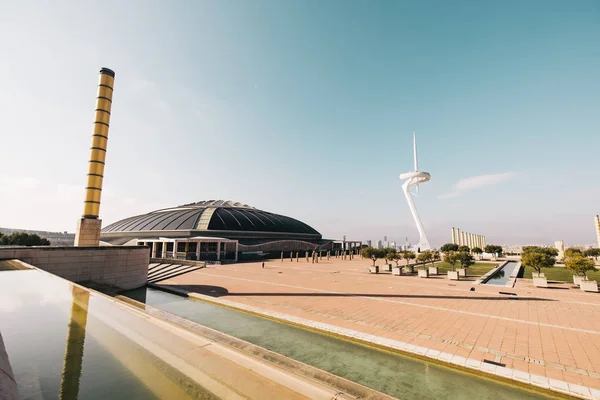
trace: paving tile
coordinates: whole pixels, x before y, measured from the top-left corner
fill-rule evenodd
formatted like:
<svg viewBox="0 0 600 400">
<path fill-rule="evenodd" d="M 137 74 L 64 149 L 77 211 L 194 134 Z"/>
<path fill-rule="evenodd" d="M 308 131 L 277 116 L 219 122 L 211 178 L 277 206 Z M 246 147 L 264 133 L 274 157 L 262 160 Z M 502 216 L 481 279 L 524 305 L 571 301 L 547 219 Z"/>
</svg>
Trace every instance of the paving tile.
<svg viewBox="0 0 600 400">
<path fill-rule="evenodd" d="M 592 397 L 591 393 L 589 389 L 580 385 L 572 384 L 568 384 L 569 388 L 570 394 L 588 399 L 591 399 Z"/>
<path fill-rule="evenodd" d="M 521 382 L 530 383 L 530 374 L 517 370 L 513 370 L 513 379 L 514 379 Z"/>
<path fill-rule="evenodd" d="M 564 393 L 569 393 L 569 387 L 567 383 L 563 381 L 553 379 L 549 379 L 549 384 L 551 389 L 557 391 Z"/>
<path fill-rule="evenodd" d="M 548 379 L 544 376 L 534 375 L 536 374 L 530 374 L 530 381 L 533 385 L 548 389 L 550 386 Z"/>
<path fill-rule="evenodd" d="M 498 366 L 494 372 L 496 374 L 505 378 L 512 378 L 512 369 L 504 367 Z"/>
<path fill-rule="evenodd" d="M 477 360 L 471 359 L 470 358 L 466 360 L 465 366 L 475 369 L 479 370 L 481 367 L 482 362 Z"/>
</svg>

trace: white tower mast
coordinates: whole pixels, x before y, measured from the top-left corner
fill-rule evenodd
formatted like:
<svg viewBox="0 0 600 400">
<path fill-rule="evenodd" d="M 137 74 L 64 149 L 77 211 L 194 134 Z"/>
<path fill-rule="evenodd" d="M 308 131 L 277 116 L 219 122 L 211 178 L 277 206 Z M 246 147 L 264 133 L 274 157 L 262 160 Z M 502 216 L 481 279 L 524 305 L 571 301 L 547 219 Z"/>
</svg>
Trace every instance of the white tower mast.
<svg viewBox="0 0 600 400">
<path fill-rule="evenodd" d="M 402 188 L 410 209 L 420 236 L 418 247 L 421 251 L 431 249 L 430 245 L 412 198 L 413 193 L 410 190 L 411 185 L 416 187 L 416 195 L 418 195 L 418 188 L 420 183 L 424 183 L 430 180 L 430 173 L 419 171 L 418 168 L 417 147 L 416 142 L 416 134 L 413 130 L 414 150 L 414 171 L 401 174 L 400 179 L 406 180 L 402 186 Z"/>
</svg>

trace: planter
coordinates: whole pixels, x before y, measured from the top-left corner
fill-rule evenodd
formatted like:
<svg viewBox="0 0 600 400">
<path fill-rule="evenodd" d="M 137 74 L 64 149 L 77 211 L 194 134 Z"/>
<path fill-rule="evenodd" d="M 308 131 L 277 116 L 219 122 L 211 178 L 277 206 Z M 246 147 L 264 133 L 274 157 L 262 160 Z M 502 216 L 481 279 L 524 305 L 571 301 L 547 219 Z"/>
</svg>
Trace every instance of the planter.
<svg viewBox="0 0 600 400">
<path fill-rule="evenodd" d="M 599 292 L 598 286 L 598 282 L 594 280 L 582 280 L 580 284 L 580 288 L 582 291 L 591 292 Z"/>
<path fill-rule="evenodd" d="M 457 269 L 456 272 L 458 272 L 460 277 L 466 277 L 467 275 L 467 269 L 465 268 L 461 268 L 463 269 Z"/>
<path fill-rule="evenodd" d="M 382 271 L 385 272 L 391 272 L 392 270 L 392 265 L 390 264 L 384 264 L 382 267 Z"/>
<path fill-rule="evenodd" d="M 403 272 L 406 273 L 413 273 L 414 271 L 414 267 L 412 266 L 407 266 L 403 267 Z"/>
<path fill-rule="evenodd" d="M 447 275 L 449 280 L 459 280 L 460 278 L 459 272 L 457 271 L 448 271 Z"/>
<path fill-rule="evenodd" d="M 419 269 L 418 272 L 418 277 L 423 278 L 428 278 L 429 276 L 429 271 L 424 269 Z"/>
<path fill-rule="evenodd" d="M 428 269 L 429 275 L 437 275 L 439 274 L 438 267 L 429 267 Z"/>
<path fill-rule="evenodd" d="M 372 266 L 374 267 L 369 267 L 369 273 L 373 273 L 378 274 L 379 272 L 379 266 Z"/>
<path fill-rule="evenodd" d="M 548 286 L 547 279 L 544 277 L 534 277 L 533 279 L 533 283 L 534 287 L 538 287 L 547 288 Z"/>
<path fill-rule="evenodd" d="M 580 285 L 581 283 L 582 282 L 587 280 L 587 277 L 583 276 L 573 275 L 573 283 L 576 285 Z"/>
<path fill-rule="evenodd" d="M 533 273 L 532 271 L 532 277 L 535 278 L 539 278 L 537 277 L 541 278 L 545 277 L 545 274 L 543 272 L 539 273 L 534 271 Z"/>
<path fill-rule="evenodd" d="M 400 267 L 394 267 L 392 271 L 392 274 L 396 276 L 401 276 L 402 274 L 402 268 Z"/>
</svg>

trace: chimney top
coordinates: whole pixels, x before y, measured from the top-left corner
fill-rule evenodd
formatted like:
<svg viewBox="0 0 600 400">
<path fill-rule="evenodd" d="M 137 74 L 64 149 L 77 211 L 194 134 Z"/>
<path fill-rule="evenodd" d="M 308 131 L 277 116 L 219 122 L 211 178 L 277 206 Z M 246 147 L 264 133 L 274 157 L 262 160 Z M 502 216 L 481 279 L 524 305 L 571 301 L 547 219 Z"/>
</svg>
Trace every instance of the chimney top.
<svg viewBox="0 0 600 400">
<path fill-rule="evenodd" d="M 110 76 L 114 78 L 115 76 L 115 72 L 108 68 L 104 67 L 100 69 L 100 74 L 105 74 Z"/>
</svg>

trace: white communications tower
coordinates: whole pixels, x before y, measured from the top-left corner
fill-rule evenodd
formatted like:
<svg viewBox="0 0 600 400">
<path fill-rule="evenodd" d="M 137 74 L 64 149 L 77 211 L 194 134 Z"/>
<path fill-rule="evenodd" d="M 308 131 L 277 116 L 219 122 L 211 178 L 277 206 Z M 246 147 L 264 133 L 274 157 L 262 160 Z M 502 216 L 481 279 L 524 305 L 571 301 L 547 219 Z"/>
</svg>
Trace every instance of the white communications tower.
<svg viewBox="0 0 600 400">
<path fill-rule="evenodd" d="M 418 186 L 420 183 L 424 183 L 430 180 L 430 173 L 419 171 L 418 168 L 417 147 L 416 142 L 416 135 L 413 131 L 414 149 L 414 171 L 401 174 L 399 179 L 406 180 L 402 186 L 404 193 L 413 217 L 420 236 L 419 240 L 418 249 L 421 251 L 430 249 L 430 245 L 418 214 L 412 197 L 413 193 L 410 190 L 411 186 L 415 186 L 416 192 L 413 194 L 417 195 L 419 194 Z"/>
</svg>

